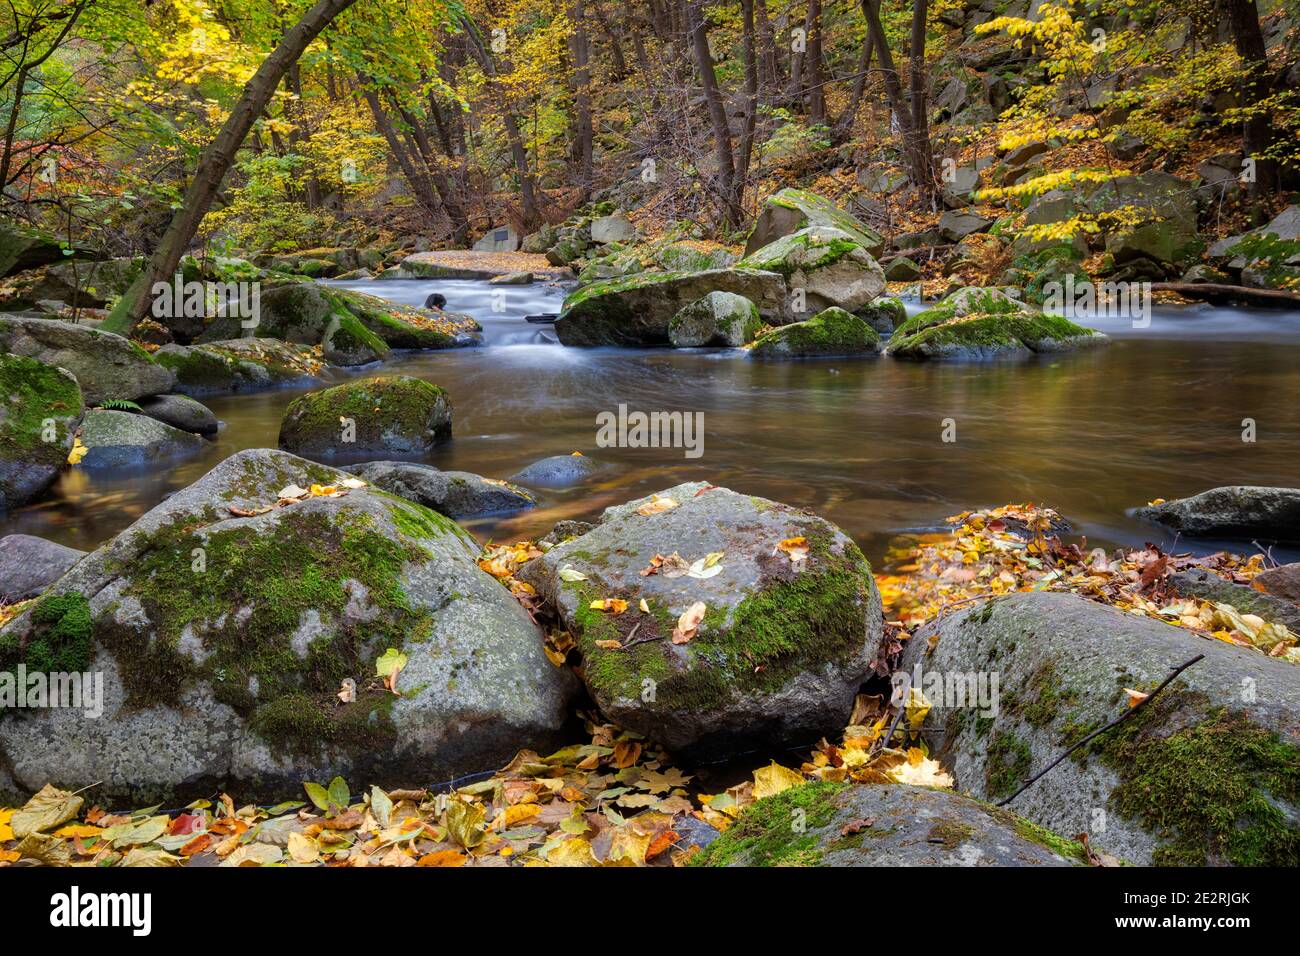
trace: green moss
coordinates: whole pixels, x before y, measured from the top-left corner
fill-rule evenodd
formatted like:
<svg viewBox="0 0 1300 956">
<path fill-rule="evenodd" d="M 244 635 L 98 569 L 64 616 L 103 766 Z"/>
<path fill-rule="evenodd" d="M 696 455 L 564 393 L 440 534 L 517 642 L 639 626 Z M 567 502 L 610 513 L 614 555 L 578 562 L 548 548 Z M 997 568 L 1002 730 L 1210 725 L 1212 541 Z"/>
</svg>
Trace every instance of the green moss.
<svg viewBox="0 0 1300 956">
<path fill-rule="evenodd" d="M 34 359 L 13 355 L 0 355 L 0 451 L 7 456 L 28 458 L 35 457 L 51 464 L 61 464 L 65 459 L 70 437 L 69 427 L 83 412 L 82 394 L 76 381 L 56 368 Z M 48 419 L 55 423 L 53 441 L 46 441 L 45 424 Z"/>
<path fill-rule="evenodd" d="M 956 319 L 945 324 L 931 325 L 912 335 L 902 328 L 896 332 L 890 342 L 891 353 L 901 357 L 919 356 L 948 348 L 1024 347 L 1036 351 L 1041 344 L 1091 336 L 1091 331 L 1052 313 L 1012 313 L 989 315 L 973 315 Z"/>
<path fill-rule="evenodd" d="M 348 707 L 339 707 L 331 694 L 290 694 L 257 707 L 250 716 L 250 726 L 266 740 L 274 741 L 285 750 L 293 753 L 310 755 L 318 752 L 322 744 L 379 750 L 391 747 L 396 737 L 396 729 L 391 718 L 391 709 L 397 697 L 385 691 L 359 693 L 357 699 Z"/>
<path fill-rule="evenodd" d="M 748 256 L 739 263 L 740 267 L 778 273 L 788 278 L 797 271 L 807 274 L 830 266 L 862 247 L 861 243 L 851 237 L 828 237 L 813 230 L 802 230 L 777 239 Z"/>
<path fill-rule="evenodd" d="M 327 351 L 345 353 L 368 352 L 377 358 L 387 355 L 389 351 L 388 345 L 348 310 L 341 308 L 334 313 L 333 319 L 338 323 L 332 328 L 323 344 Z"/>
<path fill-rule="evenodd" d="M 433 426 L 435 434 L 444 438 L 450 435 L 450 402 L 445 390 L 430 382 L 412 377 L 361 379 L 300 396 L 292 401 L 286 410 L 281 430 L 282 442 L 287 440 L 292 448 L 321 436 L 331 437 L 339 434 L 341 418 L 355 420 L 357 444 L 364 446 L 380 442 L 385 434 L 394 434 L 418 440 Z M 438 414 L 440 409 L 447 410 L 447 415 Z"/>
<path fill-rule="evenodd" d="M 1016 709 L 1033 726 L 1042 728 L 1050 725 L 1062 708 L 1077 700 L 1077 693 L 1063 686 L 1052 662 L 1048 661 L 1035 670 L 1026 684 L 1033 700 L 1019 703 Z"/>
<path fill-rule="evenodd" d="M 758 801 L 746 808 L 731 827 L 691 860 L 692 866 L 725 866 L 732 862 L 753 866 L 814 866 L 820 863 L 823 852 L 817 845 L 817 836 L 811 831 L 830 825 L 838 810 L 833 798 L 849 786 L 843 783 L 819 781 L 793 787 L 773 796 Z"/>
<path fill-rule="evenodd" d="M 1087 854 L 1081 842 L 1063 837 L 1020 816 L 1009 810 L 982 802 L 981 807 L 988 816 L 997 822 L 1013 830 L 1022 838 L 1045 848 L 1067 859 L 1080 863 L 1088 863 Z"/>
<path fill-rule="evenodd" d="M 1020 787 L 1028 777 L 1032 763 L 1032 754 L 1027 744 L 1010 732 L 998 731 L 989 745 L 986 760 L 985 774 L 987 793 L 998 798 L 1008 796 Z"/>
<path fill-rule="evenodd" d="M 10 634 L 0 638 L 0 668 L 11 671 L 21 663 L 30 671 L 71 673 L 88 671 L 93 654 L 93 626 L 88 601 L 82 593 L 73 591 L 41 598 L 31 609 L 29 616 L 32 627 L 24 642 L 20 642 L 16 635 Z"/>
<path fill-rule="evenodd" d="M 1153 857 L 1155 864 L 1200 865 L 1226 862 L 1246 866 L 1300 866 L 1300 827 L 1294 814 L 1300 805 L 1300 750 L 1252 721 L 1246 713 L 1209 705 L 1203 695 L 1169 689 L 1132 718 L 1088 745 L 1122 780 L 1111 796 L 1112 805 L 1123 817 L 1136 820 L 1166 841 Z M 1169 726 L 1183 728 L 1167 733 Z"/>
<path fill-rule="evenodd" d="M 282 511 L 273 527 L 245 525 L 207 532 L 200 516 L 181 517 L 153 533 L 138 532 L 139 557 L 121 571 L 130 582 L 123 594 L 140 602 L 154 627 L 154 639 L 145 645 L 133 629 L 112 624 L 112 613 L 101 614 L 96 636 L 118 657 L 130 703 L 173 702 L 191 677 L 210 680 L 221 698 L 245 713 L 261 700 L 304 694 L 332 712 L 339 683 L 346 677 L 363 678 L 373 673 L 372 654 L 403 646 L 408 636 L 428 629 L 428 612 L 413 609 L 398 583 L 405 563 L 429 559 L 427 550 L 385 533 L 368 513 L 344 512 L 333 514 Z M 313 639 L 301 657 L 290 641 L 309 611 L 316 611 L 333 637 Z M 348 621 L 343 612 L 354 596 L 348 582 L 361 584 L 376 615 L 366 622 Z M 203 649 L 197 656 L 180 647 L 187 628 Z M 196 547 L 204 551 L 206 570 L 194 570 L 191 556 Z M 286 726 L 285 712 L 277 720 L 266 717 L 266 727 Z M 257 692 L 248 690 L 255 678 Z"/>
<path fill-rule="evenodd" d="M 866 321 L 840 308 L 829 308 L 802 322 L 781 326 L 763 334 L 753 344 L 751 354 L 754 358 L 809 356 L 842 356 L 877 352 L 880 348 L 879 336 Z"/>
</svg>

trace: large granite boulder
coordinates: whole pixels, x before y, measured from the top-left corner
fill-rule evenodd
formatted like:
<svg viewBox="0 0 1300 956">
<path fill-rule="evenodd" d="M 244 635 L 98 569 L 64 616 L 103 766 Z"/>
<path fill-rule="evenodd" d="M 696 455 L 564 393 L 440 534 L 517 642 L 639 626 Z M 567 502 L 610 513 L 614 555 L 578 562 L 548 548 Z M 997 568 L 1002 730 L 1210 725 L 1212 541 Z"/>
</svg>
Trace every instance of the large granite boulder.
<svg viewBox="0 0 1300 956">
<path fill-rule="evenodd" d="M 776 273 L 737 268 L 692 273 L 647 272 L 590 283 L 567 297 L 554 327 L 560 342 L 567 346 L 657 346 L 670 344 L 669 327 L 674 316 L 687 306 L 714 291 L 730 292 L 754 302 L 765 321 L 779 325 L 789 318 L 785 280 Z"/>
<path fill-rule="evenodd" d="M 500 767 L 522 747 L 548 752 L 565 720 L 575 680 L 546 659 L 540 632 L 510 593 L 475 564 L 480 549 L 458 525 L 430 510 L 369 487 L 348 489 L 349 475 L 273 450 L 248 450 L 230 457 L 194 484 L 169 498 L 77 565 L 0 632 L 0 669 L 56 661 L 65 669 L 103 674 L 102 716 L 87 721 L 81 709 L 0 711 L 0 804 L 51 783 L 70 790 L 94 786 L 93 799 L 132 806 L 208 795 L 214 788 L 278 798 L 339 773 L 359 785 L 402 786 Z M 307 497 L 276 508 L 281 490 L 331 485 L 343 494 Z M 380 677 L 379 661 L 403 665 L 390 680 Z"/>
<path fill-rule="evenodd" d="M 461 520 L 533 508 L 537 500 L 524 489 L 505 481 L 489 479 L 467 472 L 442 470 L 426 464 L 396 461 L 377 461 L 351 466 L 346 470 L 380 489 L 418 503 L 455 520 Z"/>
<path fill-rule="evenodd" d="M 13 604 L 36 597 L 87 553 L 42 538 L 23 534 L 11 534 L 0 538 L 0 602 Z"/>
<path fill-rule="evenodd" d="M 783 275 L 792 297 L 802 292 L 805 311 L 811 312 L 830 307 L 837 307 L 852 311 L 865 307 L 885 291 L 886 281 L 882 270 L 865 246 L 855 237 L 837 227 L 811 226 L 775 240 L 747 255 L 737 266 Z"/>
<path fill-rule="evenodd" d="M 1053 834 L 1009 812 L 953 792 L 900 784 L 857 785 L 814 781 L 762 799 L 743 810 L 736 822 L 691 861 L 694 866 L 765 866 L 882 867 L 917 866 L 1035 866 L 1058 867 L 1084 864 L 1086 856 L 1080 843 Z"/>
<path fill-rule="evenodd" d="M 411 456 L 423 455 L 452 436 L 452 407 L 445 390 L 420 378 L 402 377 L 357 380 L 295 398 L 286 409 L 280 427 L 279 444 L 285 450 L 315 458 L 374 458 L 378 455 Z"/>
<path fill-rule="evenodd" d="M 953 773 L 957 788 L 982 799 L 1005 799 L 1081 739 L 1125 714 L 1131 705 L 1127 690 L 1149 694 L 1180 664 L 1204 655 L 1139 712 L 1078 750 L 1014 799 L 1009 808 L 1058 833 L 1089 833 L 1091 845 L 1133 863 L 1188 864 L 1295 865 L 1300 859 L 1300 677 L 1295 664 L 1069 594 L 1040 592 L 1015 594 L 949 613 L 907 642 L 900 667 L 932 703 L 923 731 L 932 751 Z M 991 707 L 970 693 L 972 679 L 994 680 L 998 689 Z"/>
<path fill-rule="evenodd" d="M 778 327 L 763 334 L 754 343 L 750 351 L 750 357 L 760 359 L 843 357 L 878 355 L 882 349 L 880 337 L 867 321 L 842 309 L 833 307 L 819 313 L 806 321 Z"/>
<path fill-rule="evenodd" d="M 75 375 L 86 402 L 93 404 L 112 399 L 133 400 L 171 390 L 174 378 L 168 369 L 157 364 L 146 351 L 121 336 L 62 321 L 0 314 L 0 351 L 33 358 L 50 365 L 63 368 Z"/>
<path fill-rule="evenodd" d="M 223 341 L 191 346 L 165 345 L 155 353 L 155 361 L 175 374 L 175 392 L 192 396 L 256 391 L 280 387 L 310 385 L 324 380 L 327 369 L 318 348 L 288 343 L 272 338 L 249 338 Z"/>
<path fill-rule="evenodd" d="M 1250 540 L 1257 538 L 1285 541 L 1300 541 L 1300 489 L 1280 487 L 1240 486 L 1224 486 L 1210 489 L 1187 498 L 1173 500 L 1135 509 L 1136 516 L 1161 524 L 1182 534 L 1194 537 L 1217 537 Z"/>
<path fill-rule="evenodd" d="M 146 415 L 114 410 L 92 409 L 85 414 L 81 430 L 81 439 L 87 450 L 80 463 L 82 467 L 89 469 L 120 469 L 159 465 L 193 456 L 204 450 L 206 443 L 199 435 L 179 429 Z"/>
<path fill-rule="evenodd" d="M 731 754 L 748 747 L 803 742 L 843 728 L 859 685 L 871 669 L 882 639 L 881 602 L 868 564 L 852 540 L 820 517 L 788 506 L 701 483 L 689 483 L 606 510 L 597 526 L 552 548 L 521 571 L 572 634 L 582 655 L 583 677 L 594 700 L 608 719 L 677 751 L 703 757 Z M 603 609 L 592 603 L 611 600 L 628 602 Z"/>
<path fill-rule="evenodd" d="M 785 188 L 767 198 L 759 212 L 745 247 L 746 256 L 779 239 L 811 226 L 829 227 L 849 234 L 873 256 L 883 251 L 884 243 L 880 235 L 829 200 L 814 193 L 794 188 Z"/>
<path fill-rule="evenodd" d="M 75 378 L 65 371 L 30 358 L 0 354 L 0 511 L 11 509 L 26 503 L 42 493 L 55 481 L 64 467 L 84 412 L 82 393 Z"/>
<path fill-rule="evenodd" d="M 674 347 L 685 348 L 714 346 L 723 347 L 740 347 L 752 341 L 763 325 L 757 308 L 750 300 L 732 293 L 716 291 L 685 307 L 672 318 L 669 327 L 669 340 Z"/>
</svg>

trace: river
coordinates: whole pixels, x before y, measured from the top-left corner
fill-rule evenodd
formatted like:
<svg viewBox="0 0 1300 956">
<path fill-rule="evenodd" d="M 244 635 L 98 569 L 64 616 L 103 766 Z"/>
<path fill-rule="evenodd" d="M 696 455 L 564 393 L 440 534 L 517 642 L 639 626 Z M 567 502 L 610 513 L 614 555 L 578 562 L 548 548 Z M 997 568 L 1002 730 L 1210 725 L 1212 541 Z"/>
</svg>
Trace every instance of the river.
<svg viewBox="0 0 1300 956">
<path fill-rule="evenodd" d="M 561 518 L 589 518 L 608 505 L 696 479 L 810 508 L 846 529 L 874 560 L 899 532 L 931 528 L 964 509 L 1028 500 L 1058 509 L 1092 545 L 1170 543 L 1169 535 L 1125 514 L 1155 497 L 1173 498 L 1223 484 L 1300 485 L 1300 315 L 1225 309 L 1156 309 L 1148 329 L 1117 320 L 1091 323 L 1115 338 L 1110 348 L 1014 364 L 916 364 L 886 359 L 761 363 L 732 350 L 569 350 L 555 343 L 553 330 L 524 323 L 524 314 L 558 311 L 563 292 L 551 286 L 493 286 L 481 281 L 400 281 L 335 283 L 409 304 L 422 304 L 429 291 L 442 291 L 451 310 L 470 312 L 485 326 L 483 348 L 410 354 L 355 374 L 416 375 L 448 388 L 454 407 L 454 438 L 426 459 L 435 466 L 503 478 L 540 457 L 581 451 L 612 466 L 581 488 L 542 492 L 542 506 L 532 511 L 466 523 L 478 538 L 501 540 L 540 535 Z M 42 535 L 82 549 L 94 548 L 236 450 L 275 446 L 282 411 L 300 389 L 203 399 L 226 425 L 202 456 L 158 472 L 104 474 L 70 468 L 43 501 L 5 516 L 0 531 Z M 597 448 L 597 414 L 616 411 L 620 402 L 630 410 L 703 413 L 703 455 L 690 459 L 683 449 Z M 1251 552 L 1250 542 L 1201 542 L 1196 550 L 1228 545 Z M 1257 440 L 1243 442 L 1243 419 L 1253 419 Z"/>
</svg>

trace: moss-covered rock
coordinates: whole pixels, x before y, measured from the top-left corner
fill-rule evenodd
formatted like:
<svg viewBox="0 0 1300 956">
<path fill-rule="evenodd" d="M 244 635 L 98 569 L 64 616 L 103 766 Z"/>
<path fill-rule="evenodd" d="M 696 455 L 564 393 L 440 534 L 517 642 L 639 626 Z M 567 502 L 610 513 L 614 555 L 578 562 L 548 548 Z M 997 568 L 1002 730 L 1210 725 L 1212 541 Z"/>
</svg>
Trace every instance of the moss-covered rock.
<svg viewBox="0 0 1300 956">
<path fill-rule="evenodd" d="M 540 633 L 508 591 L 475 565 L 479 546 L 453 522 L 429 509 L 369 487 L 272 508 L 285 485 L 341 484 L 349 475 L 281 452 L 253 450 L 239 453 L 152 510 L 61 578 L 44 596 L 0 631 L 0 654 L 34 663 L 39 658 L 104 673 L 104 714 L 94 721 L 70 709 L 0 714 L 0 766 L 14 789 L 32 792 L 49 781 L 73 789 L 98 784 L 97 799 L 135 806 L 158 799 L 193 799 L 218 786 L 238 786 L 240 793 L 282 797 L 306 780 L 325 780 L 339 772 L 359 784 L 398 785 L 502 766 L 521 747 L 549 749 L 565 719 L 575 680 L 545 659 Z M 391 692 L 377 675 L 376 662 L 391 650 L 407 657 Z M 340 699 L 344 684 L 355 689 L 355 699 Z"/>
<path fill-rule="evenodd" d="M 908 319 L 906 309 L 901 299 L 894 297 L 882 297 L 858 309 L 854 313 L 865 321 L 878 333 L 883 336 L 888 336 Z"/>
<path fill-rule="evenodd" d="M 999 695 L 991 714 L 937 700 L 926 719 L 927 739 L 952 770 L 958 788 L 984 799 L 1009 796 L 1069 747 L 1128 711 L 1128 689 L 1149 692 L 1169 676 L 1169 670 L 1199 654 L 1205 656 L 1133 717 L 1087 744 L 1016 798 L 1009 808 L 1058 833 L 1089 833 L 1092 846 L 1134 863 L 1272 865 L 1295 866 L 1300 860 L 1300 686 L 1295 665 L 1252 650 L 1203 639 L 1186 630 L 1066 594 L 1016 594 L 952 613 L 908 642 L 900 667 L 909 673 L 998 676 Z"/>
<path fill-rule="evenodd" d="M 968 288 L 954 293 L 935 306 L 913 315 L 896 329 L 888 344 L 889 354 L 902 359 L 968 361 L 975 360 L 1024 358 L 1033 354 L 1067 351 L 1105 344 L 1110 340 L 1103 334 L 1077 325 L 1058 315 L 1037 311 L 998 289 Z"/>
<path fill-rule="evenodd" d="M 66 245 L 49 233 L 3 219 L 0 223 L 0 278 L 44 265 L 61 262 L 71 257 L 84 258 L 97 258 L 90 250 L 74 245 Z"/>
<path fill-rule="evenodd" d="M 560 342 L 567 346 L 654 346 L 670 344 L 669 326 L 673 317 L 685 307 L 714 291 L 730 292 L 754 303 L 765 320 L 777 324 L 788 321 L 785 280 L 778 274 L 749 269 L 735 268 L 694 273 L 647 272 L 592 283 L 579 289 L 567 297 L 555 326 Z"/>
<path fill-rule="evenodd" d="M 805 511 L 698 482 L 660 492 L 678 506 L 643 515 L 650 497 L 607 509 L 599 524 L 526 565 L 522 573 L 557 610 L 581 650 L 583 677 L 592 696 L 608 719 L 679 751 L 701 756 L 731 754 L 747 747 L 807 740 L 842 727 L 860 682 L 869 670 L 882 638 L 880 600 L 868 563 L 851 540 L 831 524 Z M 697 633 L 682 644 L 671 639 L 680 617 L 698 601 L 707 605 Z M 676 572 L 671 565 L 647 575 L 656 557 L 677 554 L 687 563 L 700 562 L 695 575 Z M 805 539 L 808 557 L 795 563 L 776 545 L 794 537 Z M 602 599 L 627 600 L 626 612 L 615 614 L 590 606 Z"/>
<path fill-rule="evenodd" d="M 748 806 L 730 828 L 690 861 L 696 866 L 824 866 L 828 867 L 969 866 L 1081 866 L 1086 860 L 1081 844 L 1053 834 L 1009 812 L 952 792 L 898 784 L 856 785 L 827 782 L 813 782 L 791 788 Z"/>
<path fill-rule="evenodd" d="M 326 370 L 320 347 L 291 344 L 271 337 L 227 340 L 192 346 L 166 345 L 154 353 L 157 364 L 175 374 L 175 391 L 190 396 L 254 391 L 287 386 L 304 386 L 323 381 Z"/>
<path fill-rule="evenodd" d="M 123 337 L 83 326 L 55 320 L 0 314 L 0 351 L 33 358 L 49 365 L 66 369 L 75 376 L 87 404 L 113 399 L 132 400 L 169 391 L 173 383 L 173 373 L 155 362 L 146 351 Z"/>
<path fill-rule="evenodd" d="M 66 465 L 74 434 L 82 419 L 84 411 L 82 393 L 75 378 L 63 370 L 33 359 L 0 353 L 0 512 L 27 503 L 47 489 Z"/>
<path fill-rule="evenodd" d="M 766 199 L 757 217 L 745 248 L 746 256 L 776 240 L 810 226 L 825 226 L 847 233 L 854 238 L 872 255 L 878 255 L 883 249 L 883 240 L 880 235 L 826 198 L 805 190 L 786 187 Z"/>
<path fill-rule="evenodd" d="M 174 427 L 146 415 L 123 411 L 94 409 L 86 413 L 81 430 L 81 439 L 87 450 L 80 463 L 86 469 L 119 469 L 158 465 L 198 455 L 206 446 L 201 436 Z"/>
<path fill-rule="evenodd" d="M 278 443 L 286 450 L 316 458 L 344 458 L 422 455 L 451 437 L 452 413 L 450 399 L 442 388 L 424 380 L 405 376 L 354 381 L 296 398 L 284 411 Z"/>
<path fill-rule="evenodd" d="M 866 321 L 840 308 L 829 308 L 806 321 L 778 327 L 762 334 L 754 343 L 750 351 L 751 357 L 759 359 L 808 358 L 877 355 L 882 349 L 880 337 Z"/>
<path fill-rule="evenodd" d="M 746 298 L 731 293 L 715 291 L 687 306 L 675 315 L 669 324 L 669 340 L 675 347 L 685 348 L 715 346 L 722 347 L 740 347 L 753 341 L 763 325 L 756 306 Z"/>
<path fill-rule="evenodd" d="M 481 326 L 470 315 L 407 306 L 354 290 L 332 289 L 333 294 L 370 330 L 392 349 L 431 350 L 481 345 Z"/>
<path fill-rule="evenodd" d="M 854 311 L 868 305 L 885 290 L 886 280 L 880 266 L 858 238 L 845 231 L 825 225 L 813 225 L 777 239 L 747 255 L 737 267 L 777 273 L 784 277 L 792 296 L 803 295 L 805 310 L 812 311 L 833 307 Z"/>
</svg>

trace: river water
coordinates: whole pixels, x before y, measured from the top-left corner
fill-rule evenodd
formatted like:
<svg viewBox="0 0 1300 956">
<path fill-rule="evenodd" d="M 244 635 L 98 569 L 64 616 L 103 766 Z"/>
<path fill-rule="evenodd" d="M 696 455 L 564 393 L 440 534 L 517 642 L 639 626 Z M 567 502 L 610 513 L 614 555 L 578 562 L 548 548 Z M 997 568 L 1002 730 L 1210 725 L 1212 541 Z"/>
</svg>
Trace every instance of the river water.
<svg viewBox="0 0 1300 956">
<path fill-rule="evenodd" d="M 1179 497 L 1221 484 L 1300 484 L 1300 314 L 1201 308 L 1156 310 L 1147 329 L 1117 320 L 1090 322 L 1115 338 L 1108 348 L 1014 364 L 916 364 L 883 359 L 763 363 L 726 350 L 576 350 L 557 345 L 551 328 L 525 324 L 524 314 L 558 311 L 563 291 L 551 286 L 491 286 L 481 281 L 398 281 L 337 283 L 408 304 L 420 304 L 435 289 L 448 297 L 448 309 L 472 313 L 485 326 L 484 348 L 403 355 L 381 367 L 351 374 L 415 375 L 448 388 L 454 407 L 454 439 L 426 459 L 433 465 L 502 479 L 540 457 L 580 451 L 611 465 L 580 489 L 542 492 L 541 508 L 467 524 L 477 537 L 501 540 L 542 534 L 561 518 L 589 518 L 608 505 L 690 480 L 702 480 L 812 509 L 846 529 L 873 559 L 897 533 L 936 527 L 950 514 L 982 506 L 1034 500 L 1058 509 L 1092 545 L 1170 543 L 1166 534 L 1125 514 L 1154 497 Z M 276 445 L 281 414 L 297 390 L 204 399 L 226 425 L 201 457 L 156 472 L 103 474 L 70 468 L 44 501 L 3 517 L 0 531 L 42 535 L 85 550 L 95 547 L 235 450 Z M 703 413 L 701 457 L 691 459 L 682 448 L 597 448 L 597 415 L 622 405 L 629 410 Z M 1243 419 L 1253 419 L 1256 441 L 1243 442 Z M 1235 550 L 1255 550 L 1250 542 L 1234 542 Z M 1228 543 L 1203 542 L 1197 551 Z"/>
</svg>

